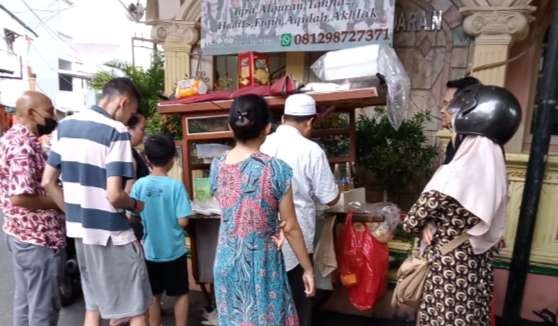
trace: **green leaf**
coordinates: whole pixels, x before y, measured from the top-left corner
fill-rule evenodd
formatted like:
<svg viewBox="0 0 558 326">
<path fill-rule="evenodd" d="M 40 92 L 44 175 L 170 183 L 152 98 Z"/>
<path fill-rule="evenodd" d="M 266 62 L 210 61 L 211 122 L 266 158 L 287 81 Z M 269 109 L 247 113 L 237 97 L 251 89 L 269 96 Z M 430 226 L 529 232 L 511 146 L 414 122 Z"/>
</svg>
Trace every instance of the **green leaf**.
<svg viewBox="0 0 558 326">
<path fill-rule="evenodd" d="M 357 121 L 357 149 L 359 165 L 373 173 L 383 188 L 389 191 L 397 191 L 414 184 L 432 171 L 432 165 L 438 153 L 435 147 L 430 145 L 424 132 L 424 124 L 432 119 L 430 112 L 418 112 L 402 123 L 398 130 L 392 129 L 384 108 L 377 108 L 373 116 L 361 115 Z"/>
<path fill-rule="evenodd" d="M 149 134 L 158 134 L 165 133 L 170 134 L 177 139 L 182 138 L 182 133 L 180 119 L 175 116 L 161 116 L 157 111 L 157 106 L 160 100 L 159 95 L 164 93 L 164 62 L 163 57 L 159 54 L 155 54 L 150 67 L 146 70 L 123 61 L 112 61 L 105 64 L 114 69 L 118 69 L 133 81 L 142 98 L 139 105 L 138 111 L 147 117 L 147 124 L 146 129 Z M 111 79 L 117 76 L 110 72 L 103 71 L 96 74 L 93 79 L 91 84 L 94 89 L 101 90 L 106 83 Z"/>
</svg>

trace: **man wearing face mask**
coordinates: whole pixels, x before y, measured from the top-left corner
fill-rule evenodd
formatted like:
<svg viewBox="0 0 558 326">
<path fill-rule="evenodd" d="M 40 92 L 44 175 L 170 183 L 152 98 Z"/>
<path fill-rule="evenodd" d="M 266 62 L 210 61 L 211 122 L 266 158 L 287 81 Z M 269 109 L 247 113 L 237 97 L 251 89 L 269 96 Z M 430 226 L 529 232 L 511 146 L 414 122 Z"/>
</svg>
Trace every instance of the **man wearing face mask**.
<svg viewBox="0 0 558 326">
<path fill-rule="evenodd" d="M 65 244 L 64 227 L 64 217 L 53 200 L 49 198 L 41 185 L 41 177 L 47 161 L 38 137 L 52 133 L 58 124 L 54 117 L 54 110 L 51 100 L 40 92 L 28 91 L 16 101 L 17 123 L 12 126 L 0 140 L 0 202 L 4 215 L 3 231 L 6 235 L 6 247 L 11 254 L 14 271 L 15 290 L 14 297 L 14 325 L 56 325 L 59 312 L 58 280 L 61 251 Z"/>
<path fill-rule="evenodd" d="M 114 325 L 126 320 L 132 325 L 147 325 L 145 314 L 153 299 L 141 247 L 137 241 L 125 215 L 125 210 L 138 214 L 143 210 L 143 203 L 128 196 L 123 187 L 125 181 L 134 177 L 133 161 L 130 135 L 125 124 L 137 110 L 140 97 L 135 85 L 127 78 L 115 78 L 104 86 L 99 104 L 62 120 L 57 130 L 57 138 L 53 143 L 43 177 L 43 185 L 58 206 L 65 211 L 67 236 L 75 239 L 75 244 L 86 308 L 84 325 L 100 325 L 101 319 L 111 319 Z M 63 189 L 56 182 L 61 174 Z"/>
</svg>

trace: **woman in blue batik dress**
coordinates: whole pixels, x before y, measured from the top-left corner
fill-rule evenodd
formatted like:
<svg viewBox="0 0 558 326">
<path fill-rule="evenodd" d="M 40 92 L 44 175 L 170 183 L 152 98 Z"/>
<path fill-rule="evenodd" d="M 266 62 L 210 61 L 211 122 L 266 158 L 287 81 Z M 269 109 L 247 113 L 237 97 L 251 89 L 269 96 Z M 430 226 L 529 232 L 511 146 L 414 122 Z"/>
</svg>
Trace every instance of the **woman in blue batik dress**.
<svg viewBox="0 0 558 326">
<path fill-rule="evenodd" d="M 236 141 L 236 146 L 229 152 L 214 161 L 211 167 L 212 189 L 222 211 L 222 216 L 214 268 L 214 282 L 218 316 L 220 326 L 248 326 L 279 325 L 291 326 L 299 324 L 287 278 L 281 251 L 278 245 L 281 241 L 277 236 L 281 233 L 280 223 L 284 222 L 283 231 L 287 240 L 294 250 L 304 270 L 303 278 L 306 294 L 311 297 L 314 293 L 314 283 L 312 267 L 295 214 L 290 181 L 292 174 L 290 167 L 283 162 L 261 153 L 259 149 L 270 129 L 271 114 L 264 99 L 255 95 L 244 95 L 234 101 L 230 111 L 229 122 Z M 281 214 L 281 222 L 277 214 Z"/>
</svg>

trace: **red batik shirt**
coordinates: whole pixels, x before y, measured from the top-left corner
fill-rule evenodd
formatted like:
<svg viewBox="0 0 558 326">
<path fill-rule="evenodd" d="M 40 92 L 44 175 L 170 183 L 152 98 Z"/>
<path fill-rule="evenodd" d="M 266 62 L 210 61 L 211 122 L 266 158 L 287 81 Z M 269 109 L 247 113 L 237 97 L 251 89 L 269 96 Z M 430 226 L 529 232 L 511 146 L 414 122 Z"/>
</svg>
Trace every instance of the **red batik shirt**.
<svg viewBox="0 0 558 326">
<path fill-rule="evenodd" d="M 46 161 L 46 156 L 37 137 L 25 127 L 16 123 L 12 128 L 8 130 L 0 140 L 0 203 L 4 216 L 4 222 L 3 229 L 5 233 L 15 237 L 19 241 L 56 249 L 63 248 L 65 241 L 64 218 L 62 214 L 54 210 L 32 210 L 12 205 L 10 200 L 11 196 L 27 194 L 32 195 L 45 195 L 45 191 L 41 186 L 41 180 Z"/>
</svg>

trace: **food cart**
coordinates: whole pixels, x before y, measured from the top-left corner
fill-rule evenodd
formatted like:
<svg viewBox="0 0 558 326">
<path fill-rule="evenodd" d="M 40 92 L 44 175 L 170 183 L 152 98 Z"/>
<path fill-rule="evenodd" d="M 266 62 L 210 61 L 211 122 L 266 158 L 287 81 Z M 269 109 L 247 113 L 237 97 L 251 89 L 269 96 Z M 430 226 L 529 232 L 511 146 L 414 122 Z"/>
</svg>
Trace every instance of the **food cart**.
<svg viewBox="0 0 558 326">
<path fill-rule="evenodd" d="M 194 211 L 198 211 L 198 194 L 207 192 L 209 171 L 212 155 L 233 145 L 233 137 L 228 125 L 228 111 L 235 97 L 252 92 L 264 96 L 272 111 L 274 126 L 280 123 L 286 96 L 300 90 L 297 86 L 276 88 L 276 83 L 295 75 L 299 84 L 307 84 L 317 78 L 343 87 L 331 89 L 311 89 L 306 92 L 315 99 L 318 109 L 318 116 L 312 137 L 324 149 L 333 170 L 351 170 L 351 166 L 357 161 L 356 130 L 357 110 L 371 107 L 388 105 L 392 109 L 389 122 L 400 121 L 403 106 L 393 102 L 393 92 L 409 91 L 408 78 L 407 85 L 392 87 L 393 76 L 407 76 L 398 60 L 398 65 L 391 65 L 390 61 L 395 54 L 390 46 L 393 36 L 394 2 L 382 2 L 371 6 L 364 2 L 347 4 L 343 1 L 335 1 L 288 6 L 255 2 L 240 4 L 227 1 L 207 0 L 202 5 L 200 46 L 204 56 L 214 56 L 211 60 L 216 64 L 222 61 L 221 69 L 211 67 L 205 71 L 212 81 L 223 79 L 222 85 L 231 85 L 227 76 L 232 76 L 232 84 L 240 86 L 237 91 L 225 86 L 219 91 L 183 99 L 160 102 L 158 113 L 179 115 L 182 128 L 182 136 L 177 144 L 180 148 L 183 181 L 193 198 Z M 190 220 L 188 233 L 191 241 L 192 274 L 197 282 L 203 284 L 211 283 L 213 263 L 219 225 L 218 211 L 207 210 L 204 214 L 193 215 Z M 320 77 L 320 68 L 314 70 L 313 80 L 307 79 L 310 60 L 314 62 L 325 51 L 361 47 L 380 44 L 391 51 L 386 51 L 379 48 L 369 48 L 360 52 L 334 54 L 330 62 L 325 60 L 319 63 L 328 76 Z M 365 202 L 365 191 L 343 195 L 347 200 L 324 214 L 336 217 L 337 225 L 344 221 L 348 210 L 348 201 Z M 200 83 L 195 80 L 202 60 L 201 55 L 189 73 L 190 79 L 177 89 L 176 95 L 195 93 Z M 380 222 L 384 216 L 360 213 L 353 216 L 353 221 Z M 272 57 L 258 52 L 276 53 L 291 53 L 274 63 L 267 61 Z M 326 29 L 311 17 L 328 17 L 330 27 Z M 390 244 L 391 248 L 409 249 L 403 244 Z M 286 76 L 274 76 L 281 66 Z M 305 58 L 304 53 L 309 51 L 318 55 Z M 356 19 L 366 26 L 355 26 Z M 406 92 L 403 97 L 408 101 L 410 95 Z M 387 78 L 376 78 L 378 73 Z M 268 90 L 263 85 L 270 85 Z M 361 77 L 367 81 L 362 83 Z"/>
<path fill-rule="evenodd" d="M 192 196 L 196 207 L 196 181 L 208 178 L 211 160 L 199 154 L 200 145 L 219 145 L 224 147 L 233 145 L 233 136 L 228 124 L 228 115 L 233 99 L 207 100 L 193 101 L 189 99 L 185 101 L 176 100 L 161 102 L 158 108 L 161 114 L 179 114 L 182 125 L 182 139 L 177 142 L 180 152 L 183 181 Z M 325 92 L 310 92 L 306 93 L 315 99 L 319 112 L 312 138 L 323 147 L 333 170 L 336 165 L 357 162 L 355 125 L 358 109 L 377 106 L 384 106 L 386 102 L 386 87 L 378 81 L 378 85 L 364 88 Z M 215 213 L 194 214 L 190 219 L 188 233 L 190 240 L 190 253 L 193 277 L 210 300 L 211 299 L 207 285 L 211 285 L 213 278 L 213 265 L 220 221 L 220 216 Z M 322 216 L 335 216 L 337 226 L 343 223 L 349 210 L 353 211 L 353 222 L 383 222 L 383 216 L 359 213 L 357 209 L 349 209 L 346 202 L 323 212 Z M 287 93 L 264 96 L 272 112 L 274 126 L 280 123 Z M 364 190 L 358 200 L 364 202 Z M 251 90 L 243 90 L 243 95 Z M 235 98 L 234 93 L 229 96 Z"/>
<path fill-rule="evenodd" d="M 228 111 L 232 103 L 232 99 L 182 104 L 178 101 L 160 102 L 158 111 L 163 114 L 180 114 L 183 132 L 183 138 L 179 143 L 183 168 L 183 180 L 189 191 L 193 194 L 193 178 L 207 176 L 210 163 L 198 157 L 196 153 L 196 145 L 203 143 L 218 143 L 228 145 L 233 143 L 232 133 L 229 129 L 228 122 Z M 330 146 L 324 146 L 330 163 L 334 164 L 338 163 L 355 162 L 356 158 L 355 119 L 355 110 L 359 108 L 385 105 L 385 95 L 375 87 L 323 93 L 308 93 L 315 99 L 318 106 L 325 108 L 333 108 L 334 112 L 327 114 L 335 117 L 329 125 L 319 123 L 311 138 L 322 144 L 334 141 L 338 141 L 342 144 L 334 148 Z M 265 98 L 271 108 L 275 124 L 279 124 L 283 111 L 285 97 L 277 96 L 266 96 Z M 328 147 L 332 150 L 327 153 Z"/>
</svg>

